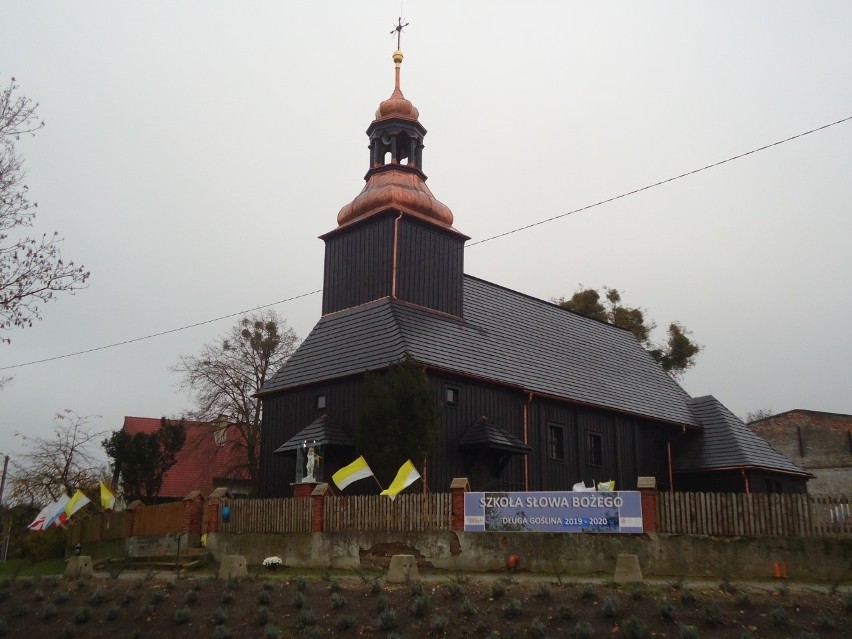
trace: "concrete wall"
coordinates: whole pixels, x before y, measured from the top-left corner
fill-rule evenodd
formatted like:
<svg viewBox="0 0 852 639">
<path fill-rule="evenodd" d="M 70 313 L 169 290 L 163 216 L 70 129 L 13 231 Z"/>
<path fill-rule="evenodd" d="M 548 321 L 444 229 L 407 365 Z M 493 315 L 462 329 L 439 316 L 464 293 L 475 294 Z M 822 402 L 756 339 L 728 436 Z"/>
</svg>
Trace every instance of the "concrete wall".
<svg viewBox="0 0 852 639">
<path fill-rule="evenodd" d="M 645 576 L 675 576 L 721 578 L 773 578 L 773 562 L 786 561 L 789 578 L 824 581 L 841 579 L 852 580 L 852 539 L 785 538 L 779 537 L 755 539 L 647 534 L 643 535 L 548 534 L 536 533 L 497 534 L 493 533 L 434 532 L 430 533 L 362 533 L 212 534 L 208 536 L 208 548 L 217 559 L 226 554 L 244 554 L 250 564 L 259 565 L 266 556 L 278 555 L 290 566 L 353 568 L 368 565 L 386 568 L 392 554 L 414 554 L 422 567 L 472 572 L 505 570 L 507 555 L 518 554 L 521 569 L 545 573 L 613 574 L 618 553 L 637 554 Z"/>
</svg>

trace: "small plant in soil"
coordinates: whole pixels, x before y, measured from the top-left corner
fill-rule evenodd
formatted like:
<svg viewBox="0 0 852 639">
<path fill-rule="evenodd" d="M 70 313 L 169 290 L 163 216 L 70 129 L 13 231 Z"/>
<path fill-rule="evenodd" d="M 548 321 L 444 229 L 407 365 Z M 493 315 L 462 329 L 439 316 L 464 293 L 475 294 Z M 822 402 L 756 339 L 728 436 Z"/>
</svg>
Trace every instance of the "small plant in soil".
<svg viewBox="0 0 852 639">
<path fill-rule="evenodd" d="M 101 588 L 97 588 L 88 602 L 93 605 L 98 605 L 104 602 L 107 598 L 105 589 Z"/>
<path fill-rule="evenodd" d="M 587 585 L 583 587 L 580 593 L 580 599 L 592 599 L 595 597 L 595 593 L 594 589 L 591 585 Z"/>
<path fill-rule="evenodd" d="M 390 630 L 396 627 L 397 623 L 397 617 L 395 609 L 389 607 L 382 610 L 379 614 L 379 618 L 380 628 L 383 630 Z"/>
<path fill-rule="evenodd" d="M 740 606 L 746 607 L 751 605 L 750 595 L 745 590 L 739 590 L 735 596 L 735 602 Z"/>
<path fill-rule="evenodd" d="M 344 614 L 337 618 L 336 628 L 341 631 L 347 630 L 353 626 L 354 622 L 354 618 L 352 615 Z"/>
<path fill-rule="evenodd" d="M 771 609 L 769 614 L 773 625 L 776 627 L 785 627 L 789 624 L 790 620 L 789 614 L 787 612 L 782 606 L 776 606 Z"/>
<path fill-rule="evenodd" d="M 726 576 L 720 584 L 719 587 L 720 590 L 729 594 L 734 594 L 738 590 L 736 586 L 731 582 L 730 578 Z"/>
<path fill-rule="evenodd" d="M 33 584 L 33 583 L 32 579 L 26 578 L 20 580 L 20 585 L 21 589 L 28 589 L 32 588 Z"/>
<path fill-rule="evenodd" d="M 681 625 L 679 632 L 679 639 L 699 639 L 699 632 L 695 626 L 687 625 Z"/>
<path fill-rule="evenodd" d="M 281 639 L 281 633 L 280 629 L 276 626 L 272 624 L 267 624 L 264 628 L 264 639 Z"/>
<path fill-rule="evenodd" d="M 339 609 L 345 606 L 346 602 L 345 598 L 337 592 L 333 592 L 331 595 L 331 607 L 334 609 Z"/>
<path fill-rule="evenodd" d="M 45 595 L 43 590 L 41 589 L 36 589 L 33 594 L 34 599 L 39 602 L 44 600 L 45 599 Z"/>
<path fill-rule="evenodd" d="M 114 603 L 110 605 L 107 611 L 106 620 L 110 621 L 114 620 L 119 616 L 120 608 L 118 604 Z"/>
<path fill-rule="evenodd" d="M 153 590 L 150 594 L 149 600 L 152 604 L 156 605 L 164 601 L 166 597 L 166 593 L 162 590 L 156 589 L 158 590 Z"/>
<path fill-rule="evenodd" d="M 558 607 L 557 614 L 558 618 L 565 621 L 570 620 L 574 617 L 574 612 L 572 607 L 568 604 L 563 604 Z"/>
<path fill-rule="evenodd" d="M 675 608 L 673 604 L 667 599 L 663 599 L 659 604 L 658 608 L 661 618 L 666 620 L 670 620 L 674 618 Z"/>
<path fill-rule="evenodd" d="M 307 583 L 304 577 L 300 576 L 297 576 L 294 581 L 296 589 L 300 591 L 304 591 L 306 589 Z"/>
<path fill-rule="evenodd" d="M 219 625 L 214 628 L 212 635 L 212 639 L 230 639 L 231 635 L 229 630 L 223 625 Z"/>
<path fill-rule="evenodd" d="M 13 613 L 13 617 L 18 617 L 20 618 L 29 616 L 30 612 L 29 606 L 25 603 L 20 603 L 15 609 Z"/>
<path fill-rule="evenodd" d="M 191 605 L 197 602 L 199 595 L 197 591 L 193 590 L 190 590 L 185 593 L 184 600 L 186 605 Z"/>
<path fill-rule="evenodd" d="M 449 597 L 454 598 L 459 598 L 463 593 L 463 589 L 462 585 L 456 582 L 451 582 L 447 587 L 447 593 Z"/>
<path fill-rule="evenodd" d="M 8 631 L 8 625 L 5 619 L 0 619 L 0 636 L 6 636 L 6 635 Z"/>
<path fill-rule="evenodd" d="M 313 613 L 310 609 L 302 609 L 299 614 L 297 623 L 300 628 L 304 628 L 306 627 L 313 626 L 317 623 Z"/>
<path fill-rule="evenodd" d="M 71 639 L 76 636 L 77 630 L 75 626 L 70 623 L 66 623 L 59 635 L 61 639 Z"/>
<path fill-rule="evenodd" d="M 638 601 L 642 600 L 643 596 L 643 592 L 641 588 L 642 587 L 634 586 L 630 590 L 630 599 L 633 601 Z"/>
<path fill-rule="evenodd" d="M 191 616 L 190 609 L 186 605 L 174 612 L 173 619 L 174 625 L 182 625 L 186 623 L 190 620 Z"/>
<path fill-rule="evenodd" d="M 232 591 L 226 590 L 223 594 L 221 600 L 224 605 L 229 605 L 233 602 L 234 596 Z"/>
<path fill-rule="evenodd" d="M 74 613 L 73 618 L 74 623 L 80 625 L 88 622 L 91 618 L 92 613 L 90 606 L 81 606 L 76 609 Z"/>
<path fill-rule="evenodd" d="M 10 591 L 6 588 L 2 588 L 1 590 L 0 588 L 0 601 L 4 601 L 10 599 L 11 595 Z"/>
<path fill-rule="evenodd" d="M 818 628 L 829 630 L 835 630 L 838 626 L 837 621 L 830 613 L 822 612 L 816 617 L 816 624 Z"/>
<path fill-rule="evenodd" d="M 263 590 L 270 591 L 274 589 L 274 585 L 272 582 L 268 581 L 264 581 L 261 587 Z"/>
<path fill-rule="evenodd" d="M 56 616 L 58 612 L 58 608 L 56 604 L 52 603 L 47 603 L 42 609 L 41 614 L 42 618 L 46 620 Z"/>
<path fill-rule="evenodd" d="M 256 625 L 260 626 L 264 626 L 268 623 L 269 617 L 269 611 L 268 607 L 264 606 L 259 606 L 256 611 L 255 620 Z"/>
<path fill-rule="evenodd" d="M 212 611 L 211 616 L 212 621 L 214 625 L 219 626 L 223 625 L 227 621 L 228 617 L 227 613 L 222 607 L 217 607 Z"/>
<path fill-rule="evenodd" d="M 410 593 L 413 597 L 422 596 L 423 594 L 423 587 L 422 583 L 418 582 L 409 582 L 409 589 Z"/>
<path fill-rule="evenodd" d="M 576 639 L 592 639 L 593 633 L 592 626 L 588 622 L 584 621 L 580 621 L 575 624 L 574 631 L 574 635 Z"/>
<path fill-rule="evenodd" d="M 122 605 L 126 605 L 131 602 L 135 600 L 135 593 L 131 590 L 127 590 L 122 597 L 120 604 Z"/>
<path fill-rule="evenodd" d="M 786 596 L 788 595 L 790 591 L 789 584 L 785 583 L 784 583 L 780 585 L 780 586 L 776 588 L 776 592 L 780 595 L 782 596 Z"/>
<path fill-rule="evenodd" d="M 411 610 L 411 614 L 416 617 L 424 617 L 428 612 L 429 608 L 429 604 L 428 599 L 422 594 L 415 597 L 412 603 Z"/>
<path fill-rule="evenodd" d="M 551 590 L 549 584 L 543 582 L 538 584 L 538 588 L 535 594 L 535 598 L 539 600 L 544 601 L 549 600 L 551 596 Z"/>
<path fill-rule="evenodd" d="M 523 608 L 520 600 L 516 599 L 511 599 L 507 604 L 503 610 L 504 616 L 508 618 L 512 618 L 520 616 L 523 612 Z"/>
<path fill-rule="evenodd" d="M 437 634 L 445 634 L 449 626 L 449 620 L 447 616 L 439 614 L 432 616 L 429 624 L 431 632 Z"/>
<path fill-rule="evenodd" d="M 70 592 L 67 590 L 60 590 L 55 593 L 54 597 L 53 602 L 58 605 L 67 602 L 70 598 Z"/>
<path fill-rule="evenodd" d="M 601 614 L 605 617 L 610 618 L 614 618 L 618 616 L 620 605 L 618 599 L 612 596 L 608 596 L 604 598 L 601 608 Z"/>
<path fill-rule="evenodd" d="M 622 621 L 621 626 L 623 636 L 627 639 L 645 639 L 648 635 L 648 630 L 637 617 L 632 616 Z"/>
<path fill-rule="evenodd" d="M 301 592 L 297 592 L 293 594 L 292 602 L 292 606 L 295 608 L 300 609 L 304 608 L 306 602 L 304 597 Z"/>
<path fill-rule="evenodd" d="M 501 581 L 496 581 L 492 583 L 491 590 L 491 594 L 492 598 L 497 599 L 503 597 L 506 591 L 506 585 Z"/>
<path fill-rule="evenodd" d="M 271 601 L 271 597 L 269 592 L 265 590 L 261 590 L 261 591 L 258 595 L 258 603 L 264 605 L 268 605 Z"/>
<path fill-rule="evenodd" d="M 462 613 L 466 616 L 474 616 L 478 614 L 478 610 L 471 600 L 467 598 L 465 598 L 462 604 Z"/>
<path fill-rule="evenodd" d="M 233 591 L 237 590 L 239 587 L 239 581 L 235 577 L 231 576 L 228 578 L 225 586 L 226 590 Z"/>
<path fill-rule="evenodd" d="M 705 604 L 702 609 L 702 615 L 704 623 L 711 626 L 717 626 L 722 624 L 722 618 L 721 611 L 717 604 Z"/>
<path fill-rule="evenodd" d="M 531 621 L 528 631 L 529 635 L 533 637 L 540 638 L 545 637 L 546 631 L 546 625 L 537 617 Z"/>
<path fill-rule="evenodd" d="M 693 592 L 689 588 L 685 588 L 681 591 L 681 595 L 680 599 L 682 604 L 687 605 L 691 605 L 696 602 L 696 598 Z"/>
<path fill-rule="evenodd" d="M 332 578 L 329 583 L 329 589 L 332 593 L 340 591 L 341 587 L 338 579 L 334 578 Z"/>
<path fill-rule="evenodd" d="M 374 577 L 370 583 L 370 594 L 378 594 L 382 592 L 382 582 L 378 577 Z"/>
</svg>

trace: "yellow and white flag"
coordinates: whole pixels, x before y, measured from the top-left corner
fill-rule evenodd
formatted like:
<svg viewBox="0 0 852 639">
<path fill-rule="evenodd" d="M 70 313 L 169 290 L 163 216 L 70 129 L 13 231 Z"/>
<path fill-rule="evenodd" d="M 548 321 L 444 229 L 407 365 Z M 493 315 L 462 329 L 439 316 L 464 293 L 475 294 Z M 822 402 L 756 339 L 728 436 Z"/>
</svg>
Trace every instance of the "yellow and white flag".
<svg viewBox="0 0 852 639">
<path fill-rule="evenodd" d="M 420 475 L 410 460 L 407 460 L 399 470 L 395 478 L 389 487 L 381 492 L 381 495 L 385 495 L 394 499 L 396 495 L 420 478 Z"/>
<path fill-rule="evenodd" d="M 357 481 L 374 475 L 372 471 L 363 456 L 359 456 L 356 460 L 336 472 L 332 475 L 332 479 L 335 484 L 341 490 L 345 489 L 348 485 Z"/>
<path fill-rule="evenodd" d="M 109 489 L 103 482 L 99 482 L 100 490 L 100 499 L 102 508 L 106 510 L 110 510 L 114 509 L 115 505 L 115 497 Z"/>
<path fill-rule="evenodd" d="M 90 503 L 90 499 L 78 489 L 72 496 L 65 507 L 64 512 L 66 519 L 69 518 L 85 506 Z"/>
</svg>

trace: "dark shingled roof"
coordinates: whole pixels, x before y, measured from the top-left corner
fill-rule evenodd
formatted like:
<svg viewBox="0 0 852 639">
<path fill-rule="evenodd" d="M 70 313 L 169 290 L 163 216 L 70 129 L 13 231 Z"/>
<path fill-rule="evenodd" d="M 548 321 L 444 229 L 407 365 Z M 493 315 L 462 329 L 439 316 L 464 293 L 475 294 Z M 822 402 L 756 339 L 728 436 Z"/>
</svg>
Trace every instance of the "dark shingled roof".
<svg viewBox="0 0 852 639">
<path fill-rule="evenodd" d="M 464 281 L 464 319 L 457 318 L 386 298 L 323 317 L 289 360 L 263 387 L 261 394 L 386 368 L 406 352 L 425 365 L 509 385 L 536 393 L 658 420 L 700 427 L 688 406 L 689 395 L 661 369 L 630 332 L 571 312 L 554 305 L 465 274 Z"/>
<path fill-rule="evenodd" d="M 477 447 L 517 454 L 525 454 L 532 451 L 532 447 L 528 445 L 505 429 L 492 423 L 488 418 L 483 416 L 471 425 L 464 433 L 459 441 L 459 447 Z"/>
<path fill-rule="evenodd" d="M 350 436 L 344 432 L 336 422 L 326 414 L 324 414 L 300 431 L 273 452 L 278 453 L 293 452 L 306 442 L 326 446 L 346 446 L 353 447 L 354 443 Z"/>
<path fill-rule="evenodd" d="M 691 399 L 689 403 L 696 418 L 705 430 L 698 436 L 687 436 L 676 452 L 673 467 L 675 471 L 690 471 L 729 468 L 757 468 L 806 476 L 810 475 L 772 447 L 768 442 L 753 432 L 738 418 L 712 395 Z"/>
</svg>

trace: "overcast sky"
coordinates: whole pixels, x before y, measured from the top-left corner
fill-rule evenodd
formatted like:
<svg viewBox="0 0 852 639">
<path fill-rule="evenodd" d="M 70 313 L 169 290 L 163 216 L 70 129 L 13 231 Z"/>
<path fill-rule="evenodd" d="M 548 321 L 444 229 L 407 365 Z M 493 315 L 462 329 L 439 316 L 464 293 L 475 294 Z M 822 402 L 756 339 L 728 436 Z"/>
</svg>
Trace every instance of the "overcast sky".
<svg viewBox="0 0 852 639">
<path fill-rule="evenodd" d="M 0 84 L 15 76 L 23 94 L 39 102 L 46 129 L 21 143 L 31 194 L 39 203 L 36 232 L 60 231 L 64 256 L 91 269 L 90 287 L 47 305 L 34 328 L 10 331 L 11 345 L 0 345 L 0 366 L 16 365 L 157 333 L 296 296 L 322 287 L 323 243 L 316 237 L 336 227 L 336 212 L 360 191 L 368 164 L 366 128 L 393 85 L 391 30 L 401 10 L 397 1 L 253 2 L 174 1 L 40 2 L 5 0 L 0 23 Z M 852 2 L 530 2 L 405 0 L 402 87 L 427 129 L 424 167 L 432 192 L 455 213 L 455 226 L 475 241 L 573 210 L 852 115 Z M 579 285 L 619 287 L 626 303 L 643 306 L 661 327 L 679 319 L 705 349 L 682 383 L 691 396 L 713 394 L 739 416 L 759 408 L 852 413 L 852 283 L 852 120 L 684 179 L 466 250 L 466 273 L 545 299 L 571 294 Z M 124 416 L 176 416 L 193 405 L 168 367 L 228 330 L 234 318 L 138 343 L 5 371 L 16 379 L 0 393 L 0 454 L 21 451 L 13 432 L 48 435 L 54 413 L 67 407 L 82 415 L 100 415 L 96 428 L 119 429 Z M 320 294 L 275 306 L 302 338 L 320 317 Z"/>
</svg>

